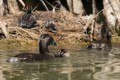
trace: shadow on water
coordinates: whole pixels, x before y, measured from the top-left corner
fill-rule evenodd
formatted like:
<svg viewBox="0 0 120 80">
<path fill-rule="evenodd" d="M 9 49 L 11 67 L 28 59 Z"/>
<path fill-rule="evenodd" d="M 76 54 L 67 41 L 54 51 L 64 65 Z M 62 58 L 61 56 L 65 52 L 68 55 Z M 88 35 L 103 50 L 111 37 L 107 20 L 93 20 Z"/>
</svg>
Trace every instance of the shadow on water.
<svg viewBox="0 0 120 80">
<path fill-rule="evenodd" d="M 21 52 L 38 52 L 35 50 L 19 51 L 0 51 L 0 80 L 119 80 L 120 78 L 120 63 L 119 54 L 120 52 L 118 48 L 115 48 L 110 51 L 94 50 L 69 50 L 69 52 L 71 55 L 71 57 L 69 58 L 57 58 L 53 60 L 48 61 L 44 61 L 33 63 L 9 63 L 5 61 L 10 57 Z M 58 50 L 52 50 L 53 53 Z M 116 55 L 118 56 L 115 56 Z"/>
</svg>

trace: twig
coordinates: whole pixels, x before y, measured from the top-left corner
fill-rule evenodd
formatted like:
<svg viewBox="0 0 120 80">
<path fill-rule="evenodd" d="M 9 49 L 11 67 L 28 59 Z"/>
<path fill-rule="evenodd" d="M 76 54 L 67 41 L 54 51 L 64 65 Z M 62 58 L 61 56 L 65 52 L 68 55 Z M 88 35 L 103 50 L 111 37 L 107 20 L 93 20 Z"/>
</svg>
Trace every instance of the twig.
<svg viewBox="0 0 120 80">
<path fill-rule="evenodd" d="M 42 1 L 43 6 L 45 7 L 48 12 L 49 10 L 44 1 L 43 0 L 39 0 L 41 3 Z"/>
<path fill-rule="evenodd" d="M 25 5 L 25 3 L 21 0 L 17 0 L 22 4 L 23 8 Z"/>
<path fill-rule="evenodd" d="M 38 5 L 37 5 L 32 9 L 32 13 L 38 6 L 39 4 L 38 2 Z"/>
<path fill-rule="evenodd" d="M 61 36 L 57 41 L 59 42 L 64 36 L 65 35 L 61 35 Z"/>
<path fill-rule="evenodd" d="M 44 0 L 47 4 L 51 6 L 53 8 L 58 9 L 60 9 L 56 7 L 50 3 L 46 0 Z"/>
</svg>

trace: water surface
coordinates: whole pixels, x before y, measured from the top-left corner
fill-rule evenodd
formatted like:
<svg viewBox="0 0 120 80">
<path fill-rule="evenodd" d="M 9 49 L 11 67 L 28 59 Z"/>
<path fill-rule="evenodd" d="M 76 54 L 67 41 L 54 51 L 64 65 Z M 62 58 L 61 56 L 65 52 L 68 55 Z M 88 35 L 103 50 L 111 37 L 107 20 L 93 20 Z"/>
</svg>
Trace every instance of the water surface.
<svg viewBox="0 0 120 80">
<path fill-rule="evenodd" d="M 71 56 L 68 58 L 58 58 L 51 60 L 47 61 L 43 61 L 31 63 L 8 63 L 6 60 L 12 56 L 13 56 L 16 54 L 23 53 L 21 52 L 26 52 L 31 53 L 29 52 L 34 52 L 38 53 L 37 49 L 29 50 L 11 50 L 5 51 L 7 50 L 1 50 L 0 53 L 0 80 L 120 80 L 120 58 L 119 60 L 120 54 L 119 56 L 120 51 L 119 48 L 114 48 L 110 51 L 96 50 L 68 50 Z M 54 53 L 58 51 L 57 49 L 52 49 L 51 52 Z"/>
</svg>

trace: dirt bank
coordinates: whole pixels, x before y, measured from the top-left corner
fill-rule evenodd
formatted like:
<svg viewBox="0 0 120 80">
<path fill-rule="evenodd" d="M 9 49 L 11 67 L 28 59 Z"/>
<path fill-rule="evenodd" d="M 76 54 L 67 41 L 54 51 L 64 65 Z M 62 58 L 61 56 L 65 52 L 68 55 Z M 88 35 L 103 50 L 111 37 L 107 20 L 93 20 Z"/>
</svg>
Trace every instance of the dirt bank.
<svg viewBox="0 0 120 80">
<path fill-rule="evenodd" d="M 21 13 L 19 13 L 15 15 L 8 15 L 4 17 L 1 17 L 0 19 L 6 22 L 7 23 L 10 35 L 10 38 L 8 39 L 6 39 L 1 35 L 0 45 L 1 44 L 0 48 L 7 47 L 5 46 L 9 47 L 24 46 L 37 46 L 38 39 L 40 35 L 40 34 L 47 33 L 53 36 L 58 43 L 58 46 L 63 46 L 68 45 L 72 47 L 73 45 L 77 45 L 77 47 L 81 43 L 83 38 L 81 37 L 83 37 L 82 30 L 82 24 L 78 22 L 77 21 L 78 18 L 74 15 L 72 13 L 66 12 L 60 12 L 62 13 L 56 12 L 57 13 L 49 12 L 36 12 L 38 11 L 34 12 L 34 13 L 37 17 L 39 26 L 36 27 L 31 29 L 22 28 L 18 26 L 17 25 L 17 21 L 19 16 L 23 14 Z M 58 30 L 56 33 L 52 33 L 47 31 L 44 29 L 41 28 L 44 26 L 44 22 L 48 19 L 50 19 L 50 18 L 54 20 L 57 27 L 57 31 Z"/>
<path fill-rule="evenodd" d="M 40 34 L 47 33 L 53 36 L 57 42 L 58 43 L 58 47 L 63 48 L 75 48 L 80 47 L 86 45 L 88 39 L 87 38 L 83 32 L 83 28 L 85 25 L 85 19 L 80 17 L 81 16 L 76 16 L 71 13 L 67 12 L 55 12 L 57 13 L 49 12 L 43 12 L 39 11 L 38 13 L 37 11 L 33 13 L 37 16 L 39 26 L 35 27 L 31 29 L 22 28 L 18 26 L 17 25 L 17 21 L 19 16 L 22 15 L 22 12 L 15 15 L 8 15 L 4 17 L 0 17 L 0 19 L 6 22 L 8 26 L 10 37 L 9 39 L 5 39 L 1 34 L 0 38 L 1 36 L 0 45 L 0 49 L 10 48 L 23 47 L 36 47 L 38 42 L 38 37 L 39 39 Z M 55 33 L 53 33 L 49 32 L 42 28 L 44 26 L 44 22 L 48 19 L 50 19 L 50 18 L 54 20 L 58 31 Z M 120 39 L 117 37 L 117 38 L 112 40 L 115 42 L 116 42 L 116 39 Z"/>
</svg>

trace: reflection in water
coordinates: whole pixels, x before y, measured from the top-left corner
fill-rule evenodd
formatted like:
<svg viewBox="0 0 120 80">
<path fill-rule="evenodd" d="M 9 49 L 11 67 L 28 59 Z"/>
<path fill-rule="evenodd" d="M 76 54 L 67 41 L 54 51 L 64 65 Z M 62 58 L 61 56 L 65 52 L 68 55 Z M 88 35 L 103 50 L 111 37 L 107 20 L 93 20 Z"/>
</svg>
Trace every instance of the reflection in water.
<svg viewBox="0 0 120 80">
<path fill-rule="evenodd" d="M 107 62 L 104 64 L 97 65 L 98 67 L 102 67 L 100 68 L 102 69 L 94 74 L 94 79 L 99 80 L 120 80 L 120 59 L 113 58 L 109 58 Z"/>
<path fill-rule="evenodd" d="M 19 53 L 22 51 L 0 51 L 0 71 L 0 80 L 119 80 L 120 78 L 120 64 L 119 59 L 112 55 L 114 52 L 115 54 L 116 50 L 108 51 L 109 52 L 105 51 L 89 50 L 88 51 L 80 50 L 78 51 L 70 51 L 71 55 L 71 57 L 69 58 L 57 58 L 53 60 L 48 61 L 44 61 L 33 63 L 9 63 L 5 61 L 9 58 L 9 57 Z M 21 52 L 25 52 L 27 51 L 23 51 Z M 26 52 L 30 52 L 32 51 L 28 51 Z M 34 50 L 33 52 L 35 52 Z M 111 52 L 112 54 L 110 54 Z"/>
</svg>

